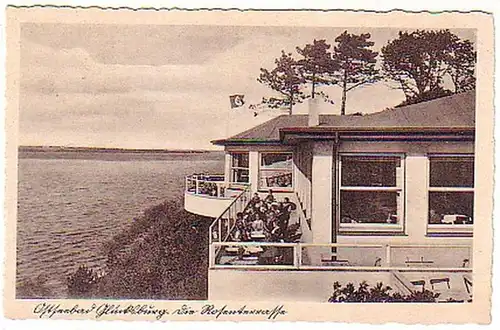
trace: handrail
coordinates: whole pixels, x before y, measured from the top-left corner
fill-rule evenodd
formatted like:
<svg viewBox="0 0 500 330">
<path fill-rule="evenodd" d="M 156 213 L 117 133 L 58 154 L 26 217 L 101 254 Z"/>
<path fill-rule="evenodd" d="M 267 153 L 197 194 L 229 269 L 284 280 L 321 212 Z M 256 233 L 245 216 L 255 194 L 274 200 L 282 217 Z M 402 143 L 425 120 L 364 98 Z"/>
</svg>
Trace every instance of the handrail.
<svg viewBox="0 0 500 330">
<path fill-rule="evenodd" d="M 452 244 L 448 245 L 444 244 L 437 245 L 427 244 L 429 245 L 421 244 L 417 245 L 413 244 L 400 243 L 382 244 L 356 243 L 304 243 L 300 242 L 294 243 L 268 242 L 263 242 L 250 241 L 246 242 L 214 242 L 214 244 L 226 246 L 239 245 L 258 245 L 281 246 L 290 246 L 313 247 L 350 247 L 373 248 L 381 248 L 389 246 L 391 248 L 471 248 L 471 246 L 466 244 Z"/>
<path fill-rule="evenodd" d="M 224 179 L 224 174 L 192 174 L 185 177 L 187 178 L 198 179 L 198 177 L 218 178 L 222 178 L 223 181 Z"/>
<path fill-rule="evenodd" d="M 404 248 L 466 248 L 470 254 L 473 246 L 465 244 L 435 245 L 395 243 L 397 244 L 376 244 L 316 243 L 288 243 L 266 242 L 226 242 L 228 241 L 214 242 L 211 241 L 210 250 L 211 257 L 210 262 L 211 267 L 224 268 L 270 269 L 277 268 L 281 269 L 324 270 L 379 271 L 391 271 L 396 270 L 408 272 L 419 271 L 431 272 L 436 271 L 465 272 L 472 272 L 472 267 L 459 266 L 459 262 L 456 266 L 445 262 L 443 265 L 434 264 L 420 267 L 413 265 L 403 265 L 399 262 L 395 262 L 391 260 L 391 249 Z M 293 263 L 289 258 L 289 264 L 283 265 L 261 263 L 260 261 L 255 263 L 246 265 L 234 264 L 217 264 L 216 255 L 220 258 L 225 249 L 221 247 L 240 247 L 244 251 L 244 247 L 253 248 L 261 247 L 287 248 L 293 249 Z M 322 259 L 317 263 L 304 262 L 302 256 L 304 249 L 309 247 L 336 248 L 368 248 L 379 249 L 377 260 L 382 262 L 371 264 L 366 258 L 356 259 L 351 263 L 353 260 L 332 259 L 331 261 Z M 227 251 L 225 259 L 229 256 Z"/>
<path fill-rule="evenodd" d="M 236 189 L 238 190 L 249 185 L 248 183 L 230 183 L 226 182 L 223 174 L 193 174 L 185 177 L 185 193 L 191 193 L 197 195 L 209 196 L 213 197 L 222 198 L 229 197 L 231 196 L 226 196 L 226 189 L 229 188 L 234 190 Z"/>
<path fill-rule="evenodd" d="M 219 235 L 221 231 L 220 228 L 220 222 L 224 215 L 225 214 L 230 211 L 232 207 L 236 205 L 236 203 L 240 201 L 245 194 L 249 192 L 250 188 L 250 186 L 248 186 L 233 200 L 231 202 L 226 208 L 212 223 L 209 228 L 209 243 L 211 244 L 213 243 L 212 234 L 214 230 L 214 227 L 216 224 L 219 225 Z M 231 228 L 230 229 L 226 238 L 225 239 L 229 236 Z"/>
<path fill-rule="evenodd" d="M 270 243 L 262 242 L 215 242 L 212 244 L 223 246 L 266 246 L 287 247 L 293 247 L 297 246 L 297 243 L 288 243 L 274 242 Z"/>
</svg>

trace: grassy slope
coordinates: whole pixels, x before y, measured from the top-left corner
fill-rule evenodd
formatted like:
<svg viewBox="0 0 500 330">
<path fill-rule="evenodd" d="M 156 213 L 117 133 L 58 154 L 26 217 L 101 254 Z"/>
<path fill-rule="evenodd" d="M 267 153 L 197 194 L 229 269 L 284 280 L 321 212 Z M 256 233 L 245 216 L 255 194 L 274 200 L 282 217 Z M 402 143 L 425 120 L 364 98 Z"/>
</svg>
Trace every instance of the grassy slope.
<svg viewBox="0 0 500 330">
<path fill-rule="evenodd" d="M 209 218 L 200 217 L 186 212 L 180 202 L 165 202 L 146 211 L 143 217 L 138 219 L 125 231 L 115 236 L 105 247 L 108 258 L 106 274 L 101 280 L 95 296 L 105 298 L 164 299 L 193 299 L 200 300 L 207 299 L 208 237 L 208 228 L 211 222 Z"/>
</svg>

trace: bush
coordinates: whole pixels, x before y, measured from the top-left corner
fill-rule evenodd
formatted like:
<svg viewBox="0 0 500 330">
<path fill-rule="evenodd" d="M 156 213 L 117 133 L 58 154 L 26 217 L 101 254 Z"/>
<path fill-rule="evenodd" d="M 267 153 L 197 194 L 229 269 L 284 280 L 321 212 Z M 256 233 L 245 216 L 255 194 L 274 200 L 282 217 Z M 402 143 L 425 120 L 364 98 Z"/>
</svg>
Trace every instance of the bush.
<svg viewBox="0 0 500 330">
<path fill-rule="evenodd" d="M 439 293 L 434 293 L 428 290 L 418 291 L 414 291 L 407 295 L 396 292 L 391 294 L 392 288 L 389 286 L 384 286 L 382 282 L 377 283 L 375 287 L 370 288 L 366 281 L 362 281 L 357 288 L 351 283 L 346 284 L 344 288 L 339 282 L 335 282 L 333 286 L 334 290 L 332 295 L 328 300 L 328 302 L 375 302 L 383 303 L 388 302 L 437 302 L 437 298 L 439 297 Z"/>
<path fill-rule="evenodd" d="M 207 299 L 208 277 L 208 227 L 213 220 L 188 213 L 180 202 L 170 201 L 153 207 L 145 211 L 144 215 L 134 221 L 128 228 L 111 239 L 106 246 L 107 261 L 106 266 L 106 274 L 100 279 L 97 291 L 100 298 L 128 299 L 153 299 L 202 300 Z"/>
<path fill-rule="evenodd" d="M 96 292 L 99 282 L 100 278 L 95 271 L 85 266 L 80 266 L 75 273 L 69 276 L 67 280 L 68 292 L 69 297 L 76 298 L 87 298 L 95 296 Z"/>
</svg>

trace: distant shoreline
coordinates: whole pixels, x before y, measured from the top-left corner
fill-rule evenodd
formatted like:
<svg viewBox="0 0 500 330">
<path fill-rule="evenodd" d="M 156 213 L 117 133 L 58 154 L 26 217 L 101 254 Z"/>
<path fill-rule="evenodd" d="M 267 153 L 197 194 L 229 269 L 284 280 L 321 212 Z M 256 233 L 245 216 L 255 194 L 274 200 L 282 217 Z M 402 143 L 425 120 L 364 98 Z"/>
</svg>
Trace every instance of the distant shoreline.
<svg viewBox="0 0 500 330">
<path fill-rule="evenodd" d="M 174 154 L 200 154 L 221 153 L 221 150 L 185 149 L 135 149 L 117 148 L 95 147 L 77 147 L 55 146 L 19 146 L 18 149 L 19 152 L 71 152 L 86 153 L 84 152 L 93 153 L 151 153 Z"/>
<path fill-rule="evenodd" d="M 94 147 L 60 147 L 20 146 L 18 149 L 18 159 L 46 159 L 91 160 L 116 161 L 148 161 L 163 160 L 167 161 L 171 160 L 208 161 L 220 161 L 224 159 L 224 151 L 210 150 L 183 150 L 161 149 L 130 149 Z"/>
</svg>

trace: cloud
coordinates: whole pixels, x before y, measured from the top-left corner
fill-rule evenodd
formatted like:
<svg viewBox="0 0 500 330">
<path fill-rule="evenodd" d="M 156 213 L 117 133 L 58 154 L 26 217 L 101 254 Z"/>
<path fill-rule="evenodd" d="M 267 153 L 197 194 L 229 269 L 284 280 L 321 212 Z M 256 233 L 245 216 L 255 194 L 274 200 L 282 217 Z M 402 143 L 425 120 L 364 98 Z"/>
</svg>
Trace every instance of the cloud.
<svg viewBox="0 0 500 330">
<path fill-rule="evenodd" d="M 81 48 L 86 49 L 92 58 L 97 62 L 105 64 L 138 65 L 179 65 L 202 64 L 218 53 L 231 48 L 242 39 L 236 28 L 217 26 L 176 25 L 154 25 L 78 24 L 23 23 L 21 33 L 23 39 L 56 49 L 68 49 Z"/>
<path fill-rule="evenodd" d="M 224 89 L 229 89 L 233 82 L 230 77 L 224 78 L 225 71 L 221 63 L 215 63 L 208 65 L 166 65 L 158 66 L 136 65 L 108 65 L 96 62 L 84 49 L 59 50 L 31 42 L 25 42 L 22 47 L 21 70 L 21 86 L 23 90 L 51 94 L 67 92 L 68 93 L 112 93 L 142 90 L 163 91 L 212 91 L 220 86 Z"/>
<path fill-rule="evenodd" d="M 261 67 L 271 68 L 282 50 L 294 52 L 296 46 L 302 46 L 316 38 L 332 41 L 344 29 L 326 28 L 301 28 L 202 26 L 63 25 L 23 24 L 21 43 L 20 140 L 22 144 L 61 144 L 147 148 L 211 148 L 209 141 L 237 133 L 271 118 L 276 113 L 267 113 L 254 118 L 252 110 L 229 111 L 229 94 L 244 93 L 247 104 L 258 103 L 262 97 L 276 95 L 274 91 L 256 81 Z M 373 112 L 398 103 L 403 94 L 379 84 L 355 90 L 348 94 L 348 112 Z M 382 44 L 393 35 L 397 35 L 397 30 L 379 29 L 371 34 L 378 44 Z M 329 90 L 334 100 L 340 100 L 340 91 L 334 87 Z M 340 106 L 339 101 L 324 112 L 338 113 Z M 293 109 L 297 113 L 307 113 L 307 106 L 303 104 Z"/>
</svg>

